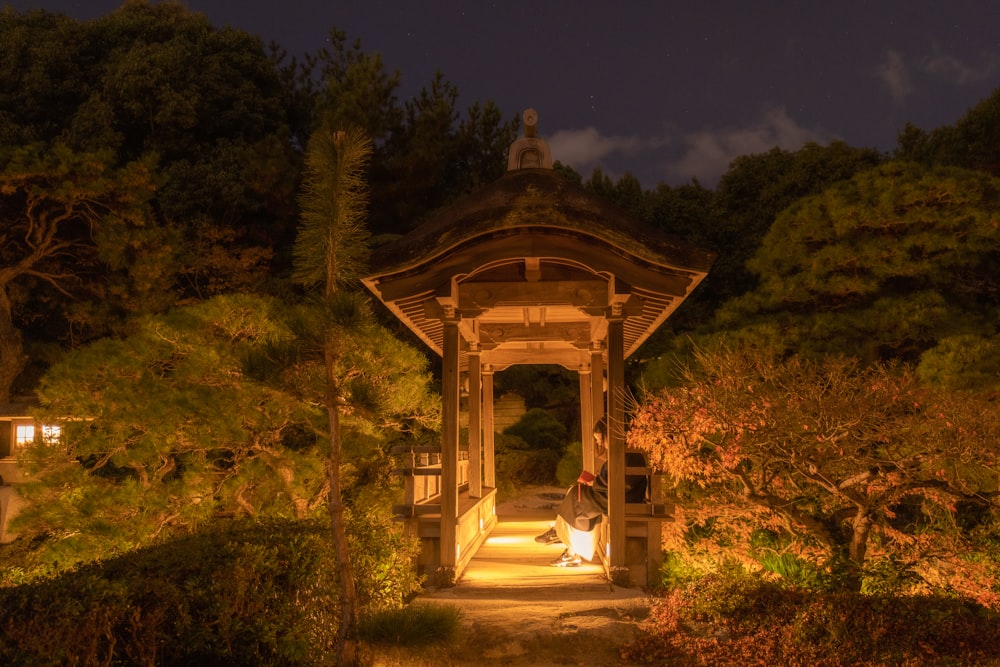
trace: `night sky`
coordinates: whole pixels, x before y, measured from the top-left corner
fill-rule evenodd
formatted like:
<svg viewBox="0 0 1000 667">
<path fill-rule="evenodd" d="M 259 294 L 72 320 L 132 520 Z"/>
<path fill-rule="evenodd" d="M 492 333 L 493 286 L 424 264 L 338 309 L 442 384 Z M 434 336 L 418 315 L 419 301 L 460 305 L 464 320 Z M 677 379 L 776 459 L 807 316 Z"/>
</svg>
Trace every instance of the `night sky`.
<svg viewBox="0 0 1000 667">
<path fill-rule="evenodd" d="M 187 0 L 189 9 L 205 13 L 215 25 L 236 27 L 277 42 L 294 54 L 323 47 L 332 26 L 343 30 L 367 52 L 380 52 L 388 68 L 402 72 L 401 99 L 413 94 L 439 70 L 458 87 L 462 109 L 474 101 L 494 100 L 509 118 L 530 106 L 539 112 L 539 133 L 549 140 L 554 159 L 570 164 L 587 177 L 596 165 L 615 178 L 630 170 L 649 188 L 661 182 L 677 185 L 695 178 L 710 188 L 734 156 L 765 151 L 776 145 L 792 151 L 809 141 L 824 143 L 840 138 L 853 146 L 892 151 L 898 133 L 908 121 L 928 130 L 952 123 L 1000 86 L 1000 5 L 992 0 L 683 1 L 573 0 L 521 2 L 382 0 Z M 109 12 L 121 4 L 120 0 L 0 0 L 17 10 L 43 8 L 86 20 Z"/>
</svg>

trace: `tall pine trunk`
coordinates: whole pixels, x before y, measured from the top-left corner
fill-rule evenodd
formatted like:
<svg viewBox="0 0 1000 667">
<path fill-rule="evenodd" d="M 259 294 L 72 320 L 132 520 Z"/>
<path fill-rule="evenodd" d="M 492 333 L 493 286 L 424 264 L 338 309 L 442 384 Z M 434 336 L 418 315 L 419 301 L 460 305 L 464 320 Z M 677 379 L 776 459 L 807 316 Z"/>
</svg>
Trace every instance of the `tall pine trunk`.
<svg viewBox="0 0 1000 667">
<path fill-rule="evenodd" d="M 357 597 L 353 566 L 348 541 L 340 471 L 342 456 L 339 397 L 335 389 L 337 385 L 334 367 L 335 363 L 335 343 L 328 333 L 324 352 L 327 381 L 327 395 L 326 399 L 329 424 L 330 450 L 327 466 L 327 478 L 329 486 L 328 505 L 332 537 L 334 542 L 340 598 L 340 625 L 338 631 L 337 665 L 353 665 L 357 663 L 357 644 L 356 633 L 358 613 Z"/>
<path fill-rule="evenodd" d="M 331 309 L 344 288 L 357 288 L 357 280 L 368 256 L 366 225 L 367 190 L 364 174 L 371 151 L 371 143 L 360 130 L 335 131 L 325 123 L 311 138 L 307 149 L 305 177 L 300 202 L 302 209 L 302 222 L 296 239 L 294 276 L 297 282 L 310 287 L 322 287 L 327 318 L 323 341 L 325 372 L 325 405 L 328 414 L 330 449 L 327 471 L 329 487 L 328 508 L 336 555 L 341 617 L 338 634 L 337 665 L 356 665 L 359 659 L 357 633 L 358 605 L 353 566 L 348 540 L 340 471 L 342 459 L 341 424 L 342 378 L 338 377 L 337 365 L 341 361 L 337 328 L 329 318 Z"/>
</svg>

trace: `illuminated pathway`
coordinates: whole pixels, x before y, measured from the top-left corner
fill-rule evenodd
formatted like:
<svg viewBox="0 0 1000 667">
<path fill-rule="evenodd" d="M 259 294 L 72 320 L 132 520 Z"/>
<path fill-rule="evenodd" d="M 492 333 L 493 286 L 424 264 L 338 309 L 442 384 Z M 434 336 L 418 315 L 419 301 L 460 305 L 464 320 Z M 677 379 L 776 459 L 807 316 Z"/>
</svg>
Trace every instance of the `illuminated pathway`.
<svg viewBox="0 0 1000 667">
<path fill-rule="evenodd" d="M 534 537 L 546 531 L 553 524 L 555 507 L 562 495 L 562 490 L 546 486 L 531 495 L 497 505 L 498 525 L 473 558 L 456 587 L 435 592 L 421 597 L 457 601 L 463 599 L 507 599 L 565 601 L 592 599 L 626 599 L 645 596 L 640 590 L 612 586 L 598 563 L 583 562 L 580 567 L 551 567 L 550 562 L 561 554 L 564 547 L 561 543 L 545 545 L 535 542 Z"/>
</svg>

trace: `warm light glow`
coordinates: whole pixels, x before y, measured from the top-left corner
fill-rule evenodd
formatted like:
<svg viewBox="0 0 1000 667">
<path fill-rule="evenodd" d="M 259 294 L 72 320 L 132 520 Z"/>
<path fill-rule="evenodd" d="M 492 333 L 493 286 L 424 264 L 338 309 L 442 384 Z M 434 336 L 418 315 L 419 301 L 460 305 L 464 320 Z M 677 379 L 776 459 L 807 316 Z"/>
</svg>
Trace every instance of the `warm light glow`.
<svg viewBox="0 0 1000 667">
<path fill-rule="evenodd" d="M 527 542 L 526 538 L 513 536 L 491 536 L 486 539 L 486 543 L 491 544 L 518 544 Z"/>
<path fill-rule="evenodd" d="M 28 424 L 19 424 L 16 426 L 15 439 L 15 444 L 20 445 L 31 443 L 34 439 L 34 425 Z"/>
<path fill-rule="evenodd" d="M 479 528 L 480 532 L 482 532 L 484 528 L 484 519 L 481 517 L 480 516 L 479 523 Z"/>
<path fill-rule="evenodd" d="M 47 443 L 52 443 L 58 441 L 61 435 L 61 427 L 57 425 L 42 425 L 42 438 Z"/>
</svg>

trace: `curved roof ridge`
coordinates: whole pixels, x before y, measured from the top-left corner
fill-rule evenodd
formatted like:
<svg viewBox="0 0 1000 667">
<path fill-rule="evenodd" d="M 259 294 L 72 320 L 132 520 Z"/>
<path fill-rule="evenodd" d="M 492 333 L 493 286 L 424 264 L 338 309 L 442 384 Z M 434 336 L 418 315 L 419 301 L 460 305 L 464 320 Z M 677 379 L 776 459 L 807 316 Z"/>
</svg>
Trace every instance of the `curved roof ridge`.
<svg viewBox="0 0 1000 667">
<path fill-rule="evenodd" d="M 510 171 L 493 183 L 438 210 L 423 224 L 401 238 L 373 250 L 371 266 L 381 275 L 423 264 L 476 237 L 519 228 L 545 228 L 562 229 L 600 239 L 635 257 L 663 266 L 681 266 L 697 271 L 708 271 L 715 258 L 714 253 L 700 249 L 647 225 L 617 206 L 586 190 L 551 170 L 538 168 Z"/>
</svg>

